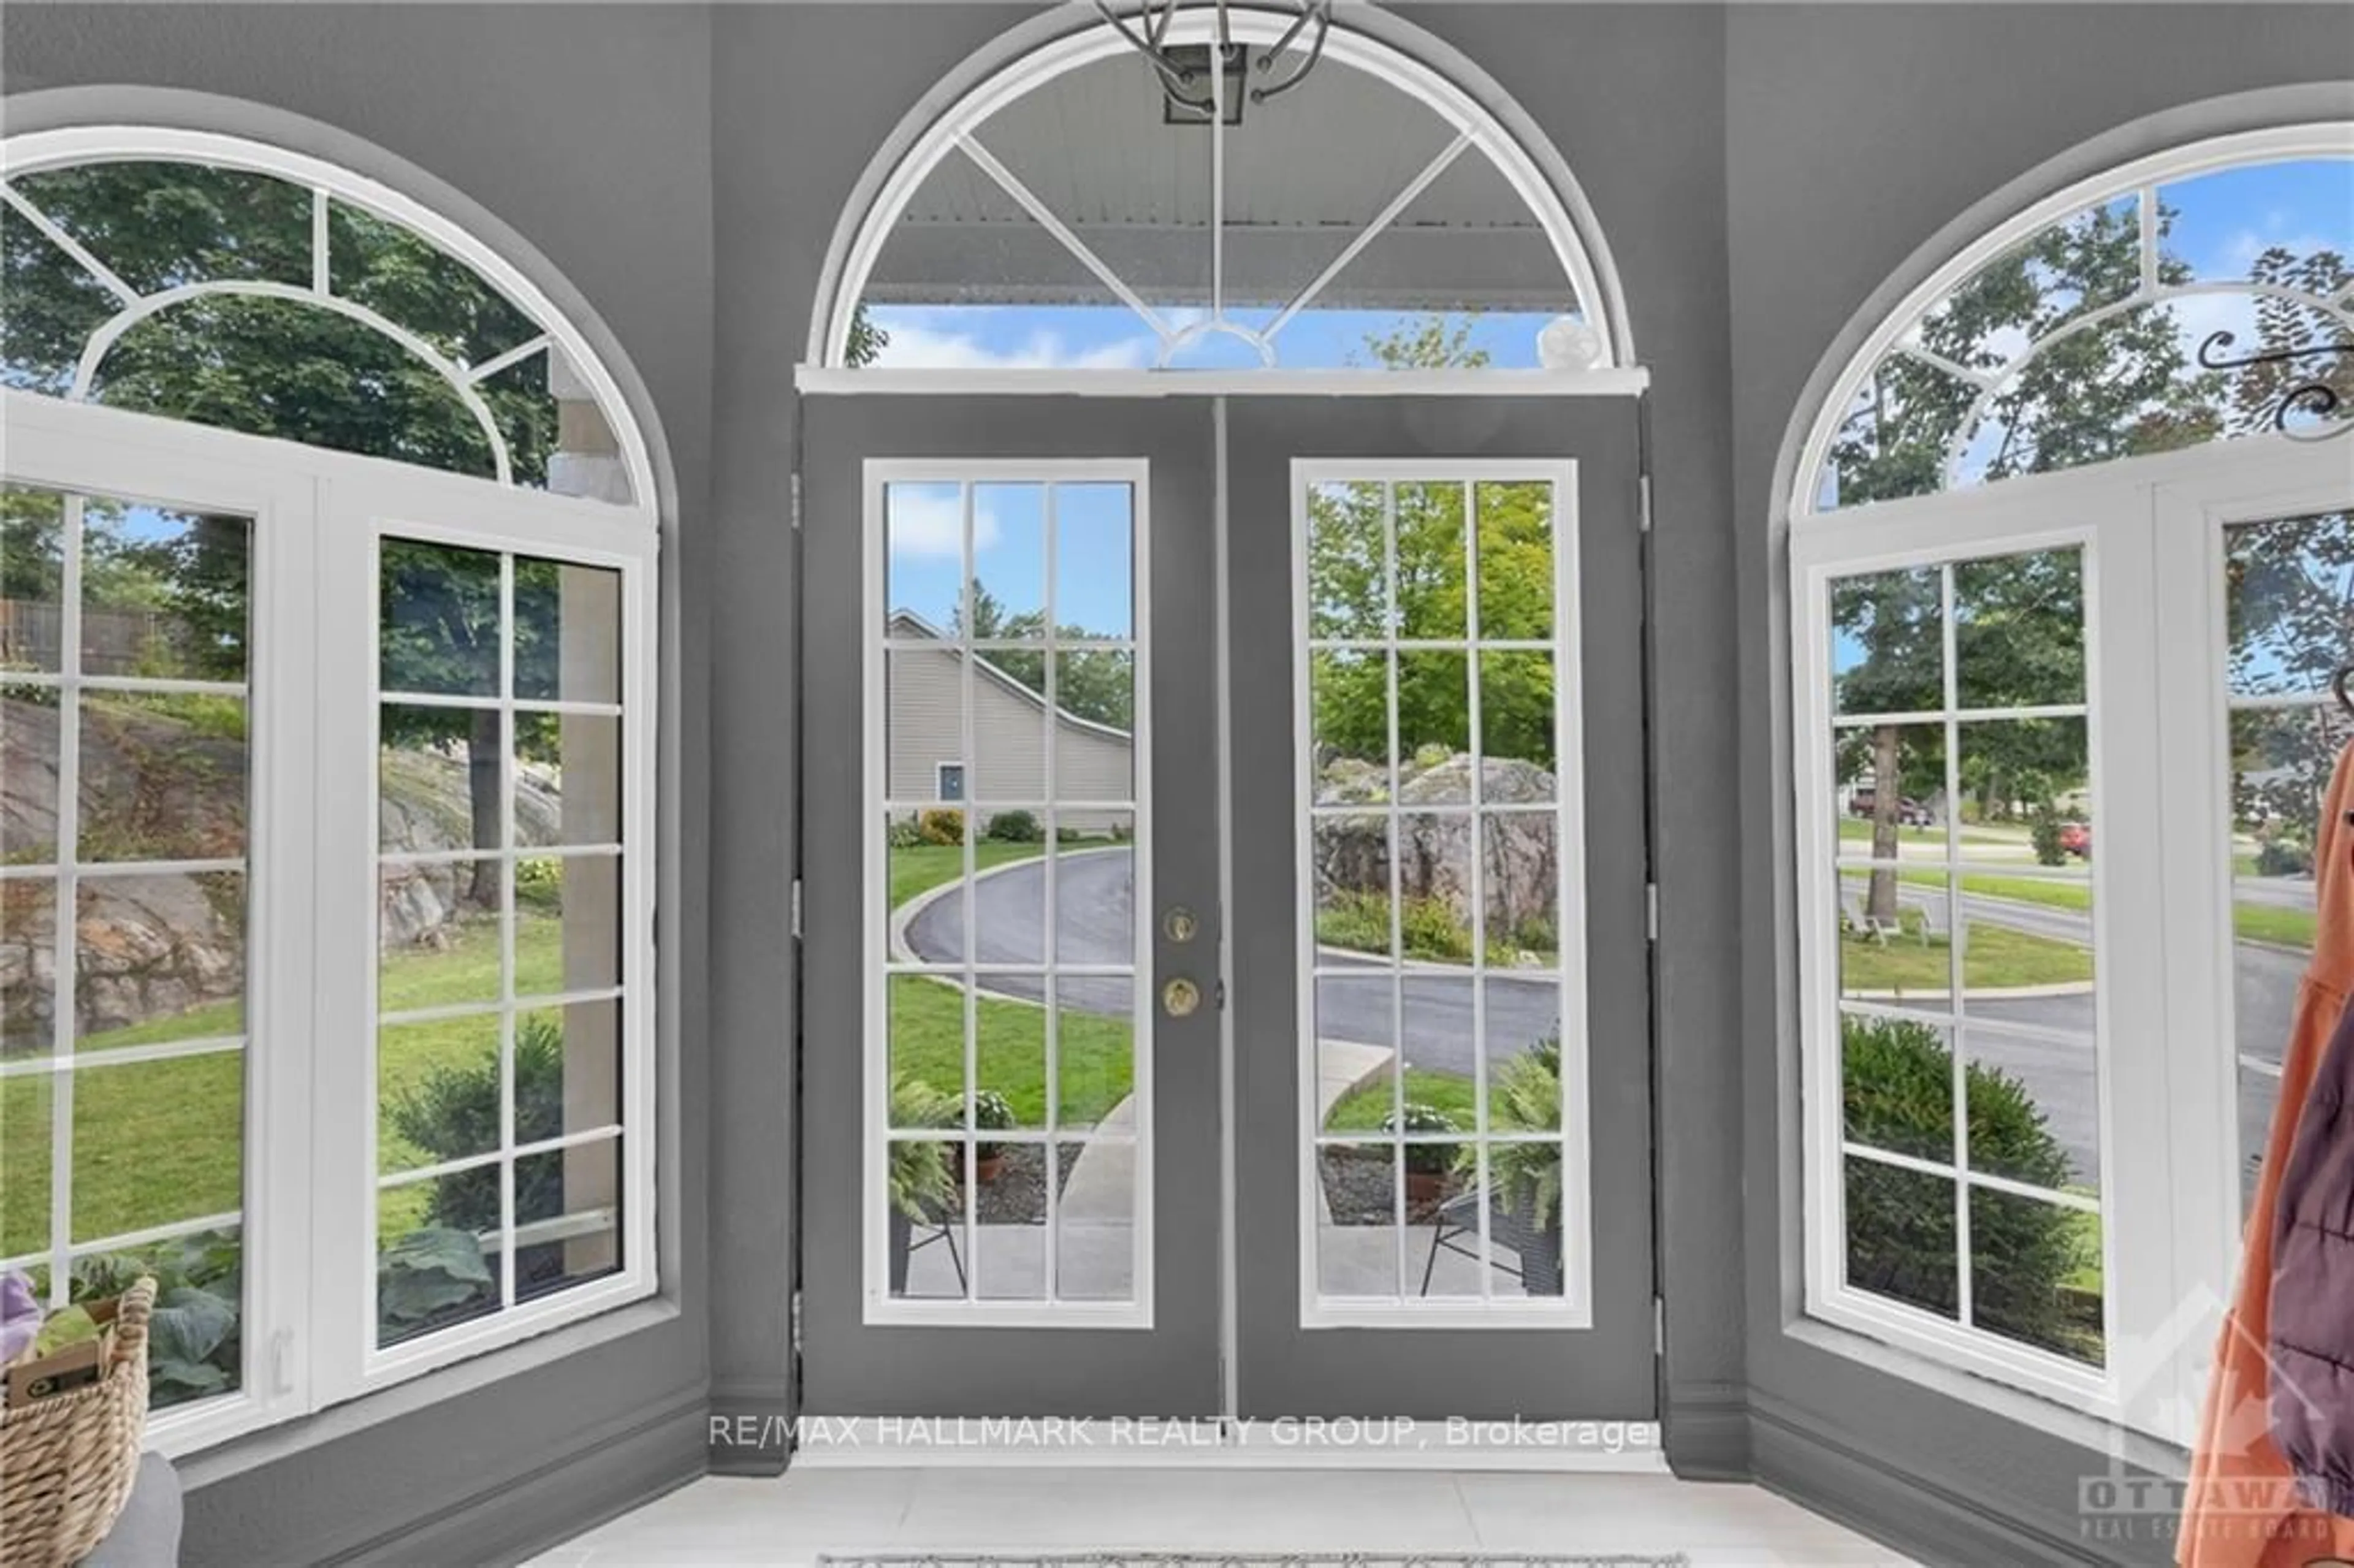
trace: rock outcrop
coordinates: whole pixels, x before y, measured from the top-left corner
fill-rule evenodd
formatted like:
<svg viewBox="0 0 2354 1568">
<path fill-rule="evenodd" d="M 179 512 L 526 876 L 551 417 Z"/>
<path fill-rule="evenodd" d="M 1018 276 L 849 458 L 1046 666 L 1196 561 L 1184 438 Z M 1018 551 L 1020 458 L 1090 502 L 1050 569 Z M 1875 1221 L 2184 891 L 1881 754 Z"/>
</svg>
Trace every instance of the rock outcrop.
<svg viewBox="0 0 2354 1568">
<path fill-rule="evenodd" d="M 77 878 L 74 916 L 77 984 L 72 988 L 78 1033 L 86 1036 L 158 1022 L 240 996 L 246 986 L 247 886 L 243 873 L 143 873 L 128 869 L 136 861 L 240 860 L 247 854 L 248 754 L 233 706 L 207 715 L 131 698 L 84 705 L 79 773 L 80 859 L 125 868 Z M 0 1052 L 32 1054 L 51 1049 L 56 1003 L 56 892 L 46 877 L 0 881 Z M 21 866 L 54 861 L 58 829 L 58 712 L 50 701 L 15 693 L 0 701 L 0 855 Z M 424 747 L 386 752 L 380 776 L 379 845 L 387 858 L 466 849 L 474 843 L 467 763 L 455 753 Z M 407 863 L 390 858 L 380 874 L 380 944 L 387 950 L 434 945 L 466 909 L 474 874 L 470 864 Z M 562 811 L 555 769 L 525 763 L 517 773 L 516 834 L 525 845 L 556 842 Z"/>
<path fill-rule="evenodd" d="M 1472 759 L 1457 753 L 1429 763 L 1417 759 L 1402 768 L 1399 781 L 1398 884 L 1405 898 L 1440 901 L 1467 924 L 1471 911 L 1471 818 L 1468 813 L 1417 811 L 1416 807 L 1468 805 L 1472 799 Z M 1490 938 L 1554 919 L 1558 884 L 1557 818 L 1551 811 L 1496 812 L 1483 817 L 1484 856 L 1480 873 Z M 1372 816 L 1320 818 L 1312 856 L 1320 898 L 1337 892 L 1386 895 L 1390 885 L 1390 848 L 1385 820 Z M 1490 758 L 1479 767 L 1479 798 L 1485 805 L 1532 806 L 1553 802 L 1556 782 L 1551 773 L 1527 761 Z M 1333 758 L 1320 769 L 1317 797 L 1320 804 L 1384 806 L 1389 802 L 1387 769 L 1358 759 Z"/>
</svg>

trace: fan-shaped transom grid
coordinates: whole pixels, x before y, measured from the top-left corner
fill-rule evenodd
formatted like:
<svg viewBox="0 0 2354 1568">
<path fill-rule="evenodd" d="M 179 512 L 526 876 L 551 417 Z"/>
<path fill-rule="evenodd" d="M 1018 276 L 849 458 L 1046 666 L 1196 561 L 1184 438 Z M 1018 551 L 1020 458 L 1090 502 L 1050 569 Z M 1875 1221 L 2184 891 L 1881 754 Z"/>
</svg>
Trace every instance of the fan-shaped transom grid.
<svg viewBox="0 0 2354 1568">
<path fill-rule="evenodd" d="M 0 196 L 0 385 L 419 464 L 517 485 L 631 505 L 650 497 L 643 451 L 608 376 L 540 299 L 525 302 L 419 225 L 403 200 L 322 164 L 230 138 L 133 132 L 97 143 L 87 132 L 28 136 L 10 145 Z"/>
<path fill-rule="evenodd" d="M 2342 432 L 2354 408 L 2354 127 L 2330 127 L 2196 148 L 2113 175 L 1973 249 L 1886 323 L 1840 385 L 1816 441 L 1800 509 L 1820 511 L 1973 486 L 2011 477 L 2274 431 L 2313 440 Z"/>
<path fill-rule="evenodd" d="M 1617 363 L 1595 264 L 1560 198 L 1528 153 L 1469 94 L 1385 44 L 1335 26 L 1319 63 L 1292 92 L 1261 101 L 1250 86 L 1290 69 L 1289 56 L 1261 70 L 1290 15 L 1234 11 L 1232 26 L 1248 58 L 1238 81 L 1204 73 L 1221 106 L 1242 113 L 1170 124 L 1152 67 L 1100 24 L 1042 48 L 985 81 L 925 130 L 883 184 L 853 242 L 829 321 L 828 362 L 854 366 L 1100 369 L 1596 367 Z M 1172 24 L 1172 43 L 1206 44 L 1215 18 L 1189 10 Z"/>
</svg>

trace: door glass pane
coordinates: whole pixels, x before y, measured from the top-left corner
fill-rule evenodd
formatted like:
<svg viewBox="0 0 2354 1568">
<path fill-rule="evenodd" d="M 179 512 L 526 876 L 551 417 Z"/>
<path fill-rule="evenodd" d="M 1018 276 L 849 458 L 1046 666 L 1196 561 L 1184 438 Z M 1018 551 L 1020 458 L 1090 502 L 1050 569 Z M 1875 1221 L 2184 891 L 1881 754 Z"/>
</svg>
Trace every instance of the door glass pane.
<svg viewBox="0 0 2354 1568">
<path fill-rule="evenodd" d="M 120 1294 L 144 1266 L 189 1305 L 187 1339 L 154 1368 L 150 1399 L 158 1409 L 239 1387 L 240 1280 L 250 905 L 249 581 L 254 523 L 245 516 L 8 484 L 0 495 L 0 758 L 7 788 L 0 853 L 0 1057 L 16 1070 L 0 1080 L 0 1255 L 18 1259 L 50 1307 Z"/>
<path fill-rule="evenodd" d="M 1382 1322 L 1432 1308 L 1568 1300 L 1561 1258 L 1562 1184 L 1585 1179 L 1566 1166 L 1563 1132 L 1585 1107 L 1563 1073 L 1564 1032 L 1578 1029 L 1563 974 L 1564 894 L 1583 885 L 1564 874 L 1555 680 L 1575 631 L 1553 591 L 1553 562 L 1565 549 L 1553 482 L 1436 473 L 1423 478 L 1318 480 L 1305 488 L 1309 692 L 1319 763 L 1301 807 L 1310 862 L 1301 917 L 1312 921 L 1317 957 L 1310 1036 L 1320 1099 L 1304 1136 L 1319 1138 L 1317 1274 L 1321 1320 Z M 1384 1192 L 1403 1204 L 1394 1213 L 1375 1212 Z M 1327 630 L 1356 641 L 1324 646 Z"/>
<path fill-rule="evenodd" d="M 376 1058 L 378 1196 L 376 1273 L 376 1343 L 384 1347 L 583 1283 L 623 1267 L 620 1067 L 627 1033 L 637 1026 L 621 906 L 631 869 L 622 781 L 631 764 L 618 667 L 626 580 L 612 569 L 387 537 L 380 547 L 379 850 Z"/>
<path fill-rule="evenodd" d="M 1140 938 L 1133 885 L 1150 825 L 1135 804 L 1150 760 L 1140 753 L 1134 488 L 1130 482 L 1040 476 L 886 482 L 883 487 L 885 592 L 899 608 L 866 656 L 883 662 L 884 771 L 868 784 L 880 811 L 886 1006 L 869 1023 L 869 1051 L 888 1054 L 890 1090 L 882 1126 L 868 1126 L 901 1192 L 875 1204 L 868 1217 L 888 1267 L 877 1296 L 962 1314 L 975 1305 L 1133 1301 L 1137 1150 L 1149 1136 L 1135 1104 Z M 900 1134 L 927 1127 L 971 1130 L 951 1158 Z M 943 1159 L 956 1191 L 909 1199 Z M 1049 1184 L 1071 1188 L 1067 1206 Z"/>
<path fill-rule="evenodd" d="M 2299 982 L 2317 940 L 2315 854 L 2331 769 L 2354 728 L 2328 694 L 2329 678 L 2354 643 L 2354 514 L 2339 511 L 2232 525 L 2224 531 L 2232 830 L 2230 853 L 2233 1014 L 2241 1105 L 2238 1117 L 2242 1204 L 2252 1202 L 2280 1091 L 2280 1075 Z"/>
</svg>

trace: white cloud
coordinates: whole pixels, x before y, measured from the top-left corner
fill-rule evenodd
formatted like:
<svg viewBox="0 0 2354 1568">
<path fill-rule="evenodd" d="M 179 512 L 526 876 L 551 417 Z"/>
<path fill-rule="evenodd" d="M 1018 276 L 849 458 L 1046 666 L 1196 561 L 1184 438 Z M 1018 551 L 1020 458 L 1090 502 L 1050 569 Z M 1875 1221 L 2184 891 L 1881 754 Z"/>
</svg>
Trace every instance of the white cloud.
<svg viewBox="0 0 2354 1568">
<path fill-rule="evenodd" d="M 963 510 L 954 486 L 894 485 L 889 494 L 888 535 L 891 553 L 895 559 L 938 558 L 955 562 L 962 557 Z M 977 505 L 974 516 L 974 541 L 977 553 L 995 545 L 1000 533 L 997 517 L 988 505 Z"/>
<path fill-rule="evenodd" d="M 1034 330 L 1019 346 L 1004 349 L 987 346 L 974 334 L 938 329 L 901 320 L 883 321 L 889 337 L 875 363 L 883 367 L 1134 369 L 1151 366 L 1158 354 L 1158 343 L 1149 333 L 1087 348 L 1073 347 L 1059 332 Z"/>
</svg>

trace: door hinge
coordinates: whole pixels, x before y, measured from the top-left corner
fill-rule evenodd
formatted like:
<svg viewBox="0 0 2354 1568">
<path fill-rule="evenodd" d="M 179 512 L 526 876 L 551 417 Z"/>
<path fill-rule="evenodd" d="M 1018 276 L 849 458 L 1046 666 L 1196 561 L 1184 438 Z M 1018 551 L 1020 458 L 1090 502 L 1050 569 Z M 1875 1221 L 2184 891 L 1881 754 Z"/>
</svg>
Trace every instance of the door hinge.
<svg viewBox="0 0 2354 1568">
<path fill-rule="evenodd" d="M 1647 939 L 1656 944 L 1659 938 L 1660 931 L 1659 887 L 1657 882 L 1648 882 L 1646 885 L 1646 919 Z"/>
<path fill-rule="evenodd" d="M 1223 1012 L 1226 1004 L 1226 988 L 1225 980 L 1221 977 L 1214 981 L 1213 993 L 1214 1010 Z"/>
<path fill-rule="evenodd" d="M 294 1392 L 293 1356 L 294 1334 L 292 1329 L 281 1328 L 272 1335 L 270 1350 L 272 1383 L 274 1392 L 281 1394 Z"/>
<path fill-rule="evenodd" d="M 802 1293 L 797 1289 L 791 1293 L 789 1303 L 789 1332 L 790 1351 L 796 1358 L 801 1354 L 803 1347 Z"/>
<path fill-rule="evenodd" d="M 1646 471 L 1638 476 L 1638 526 L 1641 533 L 1648 534 L 1652 530 L 1653 523 L 1652 481 L 1649 473 Z"/>
<path fill-rule="evenodd" d="M 792 530 L 797 533 L 802 529 L 802 478 L 798 471 L 790 475 L 789 485 L 789 503 L 790 524 Z"/>
<path fill-rule="evenodd" d="M 1655 1356 L 1663 1357 L 1665 1343 L 1665 1319 L 1663 1298 L 1654 1295 L 1654 1338 Z"/>
<path fill-rule="evenodd" d="M 803 936 L 802 902 L 802 881 L 797 877 L 791 881 L 790 907 L 790 934 L 793 939 L 800 940 Z"/>
</svg>

